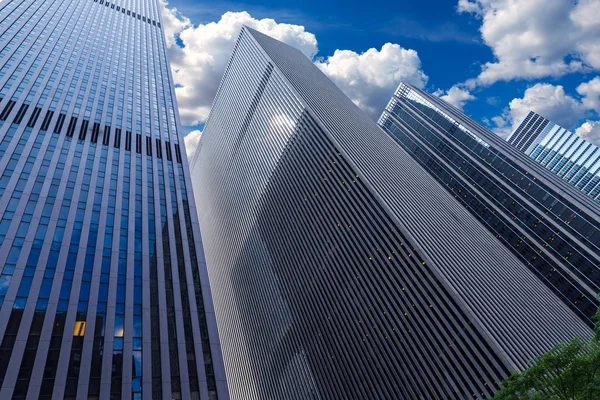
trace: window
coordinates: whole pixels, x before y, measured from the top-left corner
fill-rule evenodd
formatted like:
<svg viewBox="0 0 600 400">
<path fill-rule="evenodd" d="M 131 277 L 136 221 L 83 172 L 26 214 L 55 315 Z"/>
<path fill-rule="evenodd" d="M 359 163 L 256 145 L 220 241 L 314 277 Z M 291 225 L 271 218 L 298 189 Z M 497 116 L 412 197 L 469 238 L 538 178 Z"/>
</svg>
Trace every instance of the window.
<svg viewBox="0 0 600 400">
<path fill-rule="evenodd" d="M 132 150 L 131 149 L 131 133 L 130 131 L 126 131 L 125 145 L 125 149 L 128 151 Z"/>
<path fill-rule="evenodd" d="M 89 125 L 89 121 L 84 119 L 80 128 L 79 137 L 82 140 L 84 140 L 86 136 L 87 130 Z"/>
<path fill-rule="evenodd" d="M 72 116 L 66 133 L 68 137 L 72 137 L 74 132 L 77 121 L 77 118 L 73 116 Z"/>
<path fill-rule="evenodd" d="M 116 148 L 120 148 L 121 133 L 121 129 L 120 128 L 116 128 L 115 132 L 114 147 Z"/>
<path fill-rule="evenodd" d="M 86 322 L 84 321 L 77 321 L 75 322 L 74 331 L 74 336 L 84 336 L 85 332 Z"/>
<path fill-rule="evenodd" d="M 167 159 L 168 161 L 172 161 L 172 156 L 170 144 L 169 142 L 165 142 L 165 147 Z"/>
<path fill-rule="evenodd" d="M 92 134 L 91 141 L 96 144 L 99 133 L 99 123 L 95 122 L 92 129 Z"/>
<path fill-rule="evenodd" d="M 156 139 L 156 147 L 157 157 L 162 159 L 162 152 L 161 143 L 160 139 Z"/>
<path fill-rule="evenodd" d="M 13 123 L 18 124 L 20 124 L 27 110 L 29 105 L 27 104 L 22 104 L 13 122 Z"/>
<path fill-rule="evenodd" d="M 146 154 L 150 156 L 152 156 L 152 146 L 151 137 L 147 136 L 146 139 Z"/>
<path fill-rule="evenodd" d="M 12 110 L 15 104 L 15 102 L 11 100 L 9 100 L 9 101 L 4 109 L 0 115 L 0 120 L 6 120 L 7 116 L 8 117 Z"/>
<path fill-rule="evenodd" d="M 34 111 L 31 116 L 27 125 L 27 127 L 33 127 L 37 121 L 38 118 L 41 111 L 41 108 L 37 107 L 34 110 Z"/>
<path fill-rule="evenodd" d="M 58 118 L 56 124 L 55 123 L 54 133 L 60 133 L 61 130 L 64 123 L 64 121 L 66 117 L 67 116 L 61 113 Z"/>
<path fill-rule="evenodd" d="M 104 130 L 103 141 L 103 145 L 108 146 L 110 138 L 110 133 L 111 129 L 110 126 L 106 125 Z"/>
<path fill-rule="evenodd" d="M 175 147 L 176 159 L 178 163 L 182 163 L 182 160 L 180 148 L 179 144 L 175 144 L 174 147 Z"/>
</svg>

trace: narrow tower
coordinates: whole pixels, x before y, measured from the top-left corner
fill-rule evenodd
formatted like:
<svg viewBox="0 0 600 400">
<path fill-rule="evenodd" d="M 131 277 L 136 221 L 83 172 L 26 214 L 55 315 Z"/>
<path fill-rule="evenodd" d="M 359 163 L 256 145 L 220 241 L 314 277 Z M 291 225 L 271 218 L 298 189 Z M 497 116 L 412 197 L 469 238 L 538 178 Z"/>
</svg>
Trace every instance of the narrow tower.
<svg viewBox="0 0 600 400">
<path fill-rule="evenodd" d="M 213 399 L 228 397 L 194 202 L 157 0 L 8 0 L 0 5 L 0 399 L 76 398 Z"/>
</svg>

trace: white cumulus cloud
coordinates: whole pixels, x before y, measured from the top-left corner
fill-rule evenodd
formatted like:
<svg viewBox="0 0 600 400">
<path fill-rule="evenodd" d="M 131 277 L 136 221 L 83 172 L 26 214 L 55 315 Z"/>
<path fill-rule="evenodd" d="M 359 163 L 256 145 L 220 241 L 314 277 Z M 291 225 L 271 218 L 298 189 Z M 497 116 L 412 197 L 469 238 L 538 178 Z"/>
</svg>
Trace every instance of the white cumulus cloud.
<svg viewBox="0 0 600 400">
<path fill-rule="evenodd" d="M 501 116 L 496 116 L 492 118 L 492 123 L 493 121 L 496 125 L 496 127 L 500 129 L 505 128 L 507 121 Z"/>
<path fill-rule="evenodd" d="M 575 132 L 579 136 L 584 139 L 600 147 L 600 121 L 587 121 L 581 125 Z"/>
<path fill-rule="evenodd" d="M 457 9 L 459 13 L 461 12 L 468 13 L 472 13 L 478 16 L 482 16 L 484 11 L 481 4 L 477 1 L 463 0 L 459 0 L 458 2 Z"/>
<path fill-rule="evenodd" d="M 582 101 L 585 107 L 589 109 L 594 110 L 600 114 L 600 77 L 596 77 L 588 82 L 579 85 L 576 90 L 580 94 L 584 97 Z"/>
<path fill-rule="evenodd" d="M 469 92 L 467 88 L 462 88 L 457 85 L 455 85 L 445 92 L 441 90 L 439 90 L 433 93 L 438 96 L 442 99 L 459 109 L 462 110 L 467 101 L 475 100 L 473 99 L 477 98 Z"/>
<path fill-rule="evenodd" d="M 537 79 L 549 76 L 560 76 L 572 72 L 587 71 L 600 68 L 600 0 L 581 0 L 577 1 L 559 0 L 459 0 L 457 7 L 458 12 L 470 13 L 481 19 L 482 23 L 480 30 L 482 38 L 494 53 L 495 60 L 484 64 L 477 80 L 478 85 L 489 85 L 501 80 L 522 79 Z"/>
<path fill-rule="evenodd" d="M 566 94 L 564 90 L 563 86 L 543 83 L 539 83 L 525 90 L 523 98 L 515 98 L 509 104 L 511 119 L 514 125 L 520 123 L 525 117 L 529 111 L 533 111 L 541 115 L 567 129 L 572 129 L 585 115 L 586 108 L 580 101 Z"/>
<path fill-rule="evenodd" d="M 192 156 L 195 152 L 198 146 L 202 133 L 202 131 L 198 130 L 194 130 L 190 132 L 184 137 L 185 146 L 188 159 L 191 159 Z"/>
<path fill-rule="evenodd" d="M 173 53 L 173 46 L 176 45 L 176 36 L 185 29 L 192 26 L 191 21 L 186 17 L 180 14 L 176 8 L 167 8 L 168 4 L 169 3 L 161 1 L 161 11 L 163 23 L 163 28 L 167 44 L 168 52 Z M 176 55 L 177 54 L 170 54 L 170 56 Z"/>
<path fill-rule="evenodd" d="M 378 118 L 397 87 L 401 81 L 412 84 L 420 88 L 424 87 L 428 78 L 421 69 L 421 63 L 416 50 L 402 48 L 399 44 L 385 43 L 380 50 L 372 48 L 360 54 L 350 50 L 336 50 L 333 55 L 315 63 L 347 96 L 373 119 Z"/>
</svg>

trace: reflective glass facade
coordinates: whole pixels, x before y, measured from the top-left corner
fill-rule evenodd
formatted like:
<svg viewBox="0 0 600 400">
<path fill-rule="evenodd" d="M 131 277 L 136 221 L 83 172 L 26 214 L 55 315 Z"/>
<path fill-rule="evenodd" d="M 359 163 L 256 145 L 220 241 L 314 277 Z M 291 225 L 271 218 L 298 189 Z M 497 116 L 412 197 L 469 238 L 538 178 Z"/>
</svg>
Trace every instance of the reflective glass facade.
<svg viewBox="0 0 600 400">
<path fill-rule="evenodd" d="M 456 200 L 413 160 L 400 146 L 361 111 L 299 51 L 246 27 L 242 29 L 221 84 L 199 146 L 190 163 L 229 386 L 232 398 L 255 399 L 451 399 L 488 397 L 496 390 L 498 381 L 559 341 L 578 335 L 588 337 L 592 331 Z"/>
<path fill-rule="evenodd" d="M 600 202 L 600 148 L 534 112 L 530 112 L 516 129 L 507 139 L 509 143 L 521 150 L 545 167 L 596 200 Z"/>
<path fill-rule="evenodd" d="M 380 126 L 451 194 L 468 211 L 480 222 L 589 326 L 594 324 L 592 318 L 598 306 L 595 296 L 600 290 L 600 205 L 584 195 L 493 133 L 470 119 L 460 111 L 436 97 L 406 84 L 401 84 L 379 120 Z"/>
<path fill-rule="evenodd" d="M 228 397 L 185 150 L 182 141 L 158 4 L 156 0 L 8 0 L 0 5 L 0 399 L 77 398 L 220 399 Z"/>
</svg>

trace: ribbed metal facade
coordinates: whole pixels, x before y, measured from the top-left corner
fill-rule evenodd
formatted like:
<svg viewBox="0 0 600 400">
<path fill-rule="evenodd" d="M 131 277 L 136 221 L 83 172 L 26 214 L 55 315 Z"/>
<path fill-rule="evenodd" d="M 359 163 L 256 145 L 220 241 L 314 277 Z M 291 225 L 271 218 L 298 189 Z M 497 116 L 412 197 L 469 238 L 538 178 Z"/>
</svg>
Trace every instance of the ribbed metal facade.
<svg viewBox="0 0 600 400">
<path fill-rule="evenodd" d="M 509 143 L 521 150 L 545 167 L 597 201 L 600 201 L 600 148 L 534 112 L 530 112 L 516 129 L 507 139 Z"/>
<path fill-rule="evenodd" d="M 185 150 L 181 136 L 158 1 L 152 0 L 13 0 L 0 3 L 0 399 L 110 399 L 227 399 L 228 394 Z"/>
<path fill-rule="evenodd" d="M 192 174 L 231 398 L 244 399 L 453 399 L 489 397 L 496 389 L 498 381 L 559 341 L 578 335 L 589 337 L 590 329 L 417 163 L 402 148 L 365 115 L 299 51 L 251 29 L 243 27 L 220 86 L 199 147 L 192 159 Z"/>
<path fill-rule="evenodd" d="M 600 206 L 496 135 L 470 119 L 460 111 L 436 97 L 406 84 L 401 84 L 378 122 L 400 145 L 501 242 L 591 327 L 594 323 L 592 317 L 599 306 L 595 297 L 600 290 Z M 522 140 L 530 141 L 526 136 Z"/>
</svg>

